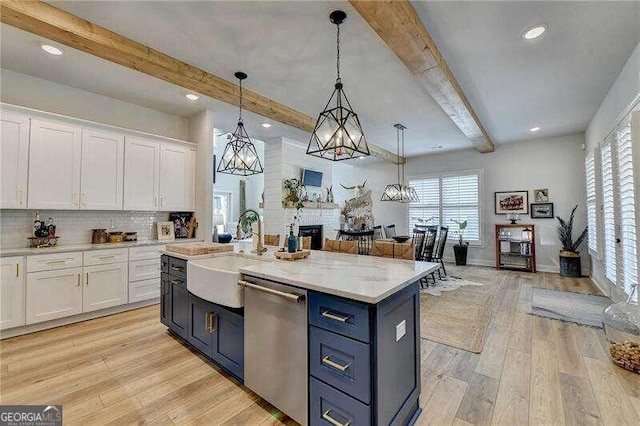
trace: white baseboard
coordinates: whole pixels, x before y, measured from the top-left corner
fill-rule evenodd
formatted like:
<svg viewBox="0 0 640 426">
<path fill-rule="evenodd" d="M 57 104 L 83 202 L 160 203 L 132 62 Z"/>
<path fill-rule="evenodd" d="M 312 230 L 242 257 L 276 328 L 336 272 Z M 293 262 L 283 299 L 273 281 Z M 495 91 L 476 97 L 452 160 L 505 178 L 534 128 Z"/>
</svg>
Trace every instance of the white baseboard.
<svg viewBox="0 0 640 426">
<path fill-rule="evenodd" d="M 97 318 L 115 314 L 157 304 L 160 302 L 159 297 L 144 301 L 118 306 L 97 311 L 72 316 L 39 323 L 22 326 L 0 331 L 0 340 L 26 334 L 53 328 Z M 160 320 L 158 315 L 158 321 Z"/>
</svg>

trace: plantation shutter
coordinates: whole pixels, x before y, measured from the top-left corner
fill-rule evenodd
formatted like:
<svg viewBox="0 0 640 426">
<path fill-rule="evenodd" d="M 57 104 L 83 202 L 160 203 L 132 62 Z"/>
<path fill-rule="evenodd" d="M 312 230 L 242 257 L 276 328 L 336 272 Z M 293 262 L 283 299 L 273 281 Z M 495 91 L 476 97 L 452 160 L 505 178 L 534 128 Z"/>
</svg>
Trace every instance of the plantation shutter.
<svg viewBox="0 0 640 426">
<path fill-rule="evenodd" d="M 409 203 L 409 230 L 413 230 L 415 225 L 425 225 L 417 220 L 419 218 L 425 221 L 430 225 L 436 225 L 440 223 L 440 215 L 439 211 L 440 205 L 440 181 L 438 177 L 409 180 L 410 187 L 414 188 L 417 194 L 419 201 Z"/>
<path fill-rule="evenodd" d="M 585 162 L 586 198 L 587 221 L 588 225 L 588 247 L 593 251 L 597 253 L 598 251 L 598 240 L 597 217 L 596 185 L 595 164 L 595 153 L 593 152 L 586 157 Z"/>
<path fill-rule="evenodd" d="M 608 138 L 601 148 L 602 185 L 603 197 L 603 230 L 604 238 L 605 276 L 611 283 L 615 285 L 617 276 L 616 265 L 616 242 L 615 195 L 613 161 L 613 138 Z"/>
<path fill-rule="evenodd" d="M 631 124 L 631 120 L 625 120 L 616 133 L 617 157 L 617 184 L 616 191 L 619 197 L 619 215 L 621 248 L 622 254 L 621 276 L 619 282 L 625 293 L 629 294 L 633 285 L 638 284 L 638 262 L 635 202 L 634 177 Z"/>
<path fill-rule="evenodd" d="M 453 231 L 457 231 L 457 226 L 453 221 L 462 221 L 467 220 L 467 228 L 464 234 L 464 238 L 470 240 L 480 240 L 479 205 L 479 174 L 474 174 L 451 176 L 443 176 L 441 185 L 442 201 L 442 225 L 451 227 Z M 449 232 L 448 236 L 452 239 L 458 239 L 457 232 Z"/>
</svg>

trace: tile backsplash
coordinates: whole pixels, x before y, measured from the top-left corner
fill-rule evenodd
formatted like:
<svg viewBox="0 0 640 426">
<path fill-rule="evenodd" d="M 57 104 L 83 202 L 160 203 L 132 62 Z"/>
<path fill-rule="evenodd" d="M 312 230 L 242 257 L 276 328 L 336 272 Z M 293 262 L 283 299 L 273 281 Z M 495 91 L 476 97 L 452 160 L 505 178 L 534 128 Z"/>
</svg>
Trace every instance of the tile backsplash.
<svg viewBox="0 0 640 426">
<path fill-rule="evenodd" d="M 42 210 L 38 211 L 41 219 L 48 223 L 48 218 L 52 218 L 57 227 L 56 234 L 60 237 L 58 241 L 59 245 L 87 244 L 91 242 L 92 228 L 105 228 L 109 231 L 138 232 L 138 241 L 156 239 L 156 221 L 168 221 L 169 212 L 107 211 L 76 211 Z M 34 217 L 36 210 L 0 210 L 0 247 L 7 249 L 24 247 L 28 246 L 27 237 L 31 236 Z"/>
</svg>

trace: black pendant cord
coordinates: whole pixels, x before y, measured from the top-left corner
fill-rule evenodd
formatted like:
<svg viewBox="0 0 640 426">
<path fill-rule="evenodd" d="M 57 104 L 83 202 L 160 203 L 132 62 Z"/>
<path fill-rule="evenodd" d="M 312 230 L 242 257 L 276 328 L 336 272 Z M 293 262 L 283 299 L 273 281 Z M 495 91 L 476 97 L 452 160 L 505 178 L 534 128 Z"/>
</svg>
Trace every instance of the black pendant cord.
<svg viewBox="0 0 640 426">
<path fill-rule="evenodd" d="M 337 24 L 337 44 L 336 42 L 337 50 L 337 61 L 336 65 L 337 71 L 337 82 L 340 82 L 341 79 L 340 74 L 340 24 Z"/>
<path fill-rule="evenodd" d="M 405 159 L 405 128 L 404 125 L 401 129 L 402 142 L 401 147 L 402 145 L 402 153 L 401 158 Z M 401 184 L 405 186 L 405 164 L 399 157 L 399 162 L 401 162 L 402 174 L 402 180 Z"/>
<path fill-rule="evenodd" d="M 399 125 L 396 125 L 397 152 L 399 156 L 400 154 L 400 129 Z M 397 169 L 398 184 L 400 184 L 402 183 L 400 179 L 400 164 L 398 164 Z"/>
<path fill-rule="evenodd" d="M 240 93 L 239 94 L 239 123 L 242 123 L 242 102 L 243 98 L 242 83 L 242 79 L 240 79 L 239 82 Z"/>
</svg>

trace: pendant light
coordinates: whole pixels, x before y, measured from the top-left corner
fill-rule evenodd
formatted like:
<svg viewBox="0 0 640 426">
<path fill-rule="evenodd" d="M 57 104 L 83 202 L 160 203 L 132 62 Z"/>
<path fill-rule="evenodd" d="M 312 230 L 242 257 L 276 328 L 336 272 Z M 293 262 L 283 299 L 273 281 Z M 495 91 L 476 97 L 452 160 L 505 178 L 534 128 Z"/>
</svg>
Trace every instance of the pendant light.
<svg viewBox="0 0 640 426">
<path fill-rule="evenodd" d="M 244 127 L 242 116 L 242 81 L 247 78 L 247 74 L 237 71 L 234 75 L 239 81 L 240 92 L 239 117 L 236 130 L 230 136 L 229 141 L 225 147 L 217 171 L 222 173 L 245 176 L 263 173 L 263 169 L 255 147 L 248 135 Z"/>
<path fill-rule="evenodd" d="M 353 110 L 344 92 L 340 76 L 340 25 L 346 20 L 346 13 L 337 9 L 330 14 L 330 21 L 337 26 L 337 77 L 333 92 L 323 111 L 319 115 L 307 149 L 307 154 L 334 161 L 346 160 L 356 157 L 369 156 L 370 152 L 360 123 L 357 115 Z"/>
<path fill-rule="evenodd" d="M 382 201 L 391 201 L 403 203 L 418 202 L 419 200 L 415 189 L 405 183 L 405 165 L 399 163 L 397 166 L 397 175 L 398 179 L 397 183 L 387 185 L 380 200 Z M 405 145 L 404 132 L 406 128 L 404 125 L 398 123 L 393 126 L 396 128 L 397 142 L 397 153 L 399 158 L 404 158 L 405 154 Z"/>
</svg>

